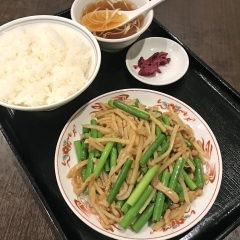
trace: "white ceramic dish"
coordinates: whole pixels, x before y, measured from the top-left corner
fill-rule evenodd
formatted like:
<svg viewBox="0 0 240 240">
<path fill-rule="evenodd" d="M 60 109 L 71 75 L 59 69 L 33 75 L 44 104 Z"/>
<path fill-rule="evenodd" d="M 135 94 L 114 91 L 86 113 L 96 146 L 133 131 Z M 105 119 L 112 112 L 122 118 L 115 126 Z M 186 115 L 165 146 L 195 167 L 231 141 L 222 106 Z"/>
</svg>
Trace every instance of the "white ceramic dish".
<svg viewBox="0 0 240 240">
<path fill-rule="evenodd" d="M 90 227 L 99 232 L 114 239 L 123 240 L 151 240 L 161 240 L 175 237 L 191 228 L 201 220 L 207 213 L 213 204 L 218 194 L 222 177 L 222 162 L 221 155 L 218 144 L 211 130 L 207 124 L 194 110 L 184 103 L 175 98 L 160 92 L 143 89 L 125 89 L 107 93 L 96 98 L 89 102 L 78 110 L 68 121 L 62 131 L 57 144 L 55 154 L 55 172 L 58 185 L 62 195 L 68 205 L 77 216 Z M 90 206 L 86 197 L 77 198 L 72 189 L 71 180 L 66 178 L 69 169 L 74 166 L 77 162 L 75 151 L 73 147 L 73 141 L 78 138 L 82 128 L 81 124 L 90 122 L 90 114 L 100 110 L 99 102 L 106 102 L 110 99 L 132 99 L 137 98 L 143 103 L 149 106 L 157 105 L 162 112 L 170 104 L 183 120 L 192 127 L 197 138 L 202 140 L 203 144 L 203 148 L 209 155 L 209 168 L 203 170 L 210 175 L 210 182 L 204 186 L 204 194 L 193 202 L 180 222 L 172 221 L 172 226 L 161 231 L 152 232 L 150 226 L 145 226 L 138 235 L 130 230 L 124 231 L 119 230 L 117 226 L 113 226 L 111 230 L 104 229 L 99 222 L 98 218 L 90 213 Z"/>
<path fill-rule="evenodd" d="M 143 26 L 139 31 L 131 36 L 125 38 L 117 39 L 107 39 L 96 36 L 95 37 L 97 40 L 102 50 L 109 52 L 116 52 L 121 50 L 129 46 L 136 41 L 141 34 L 148 28 L 151 23 L 153 19 L 153 10 L 149 10 L 145 15 Z M 75 0 L 72 5 L 71 10 L 71 16 L 72 20 L 80 24 L 80 18 L 83 10 L 86 5 L 94 1 L 92 0 L 84 0 L 86 1 L 79 0 Z M 148 2 L 148 0 L 131 0 L 131 3 L 132 2 L 138 6 L 142 6 Z"/>
<path fill-rule="evenodd" d="M 34 26 L 35 24 L 44 23 L 51 23 L 64 26 L 73 30 L 76 31 L 76 34 L 79 34 L 85 43 L 89 46 L 92 53 L 91 62 L 87 73 L 86 73 L 88 81 L 77 91 L 73 94 L 66 98 L 54 103 L 48 105 L 44 105 L 32 107 L 24 106 L 9 104 L 0 100 L 0 105 L 9 108 L 17 110 L 26 111 L 45 111 L 54 109 L 66 104 L 74 99 L 87 89 L 94 80 L 99 70 L 101 61 L 101 53 L 100 48 L 98 43 L 91 33 L 87 29 L 80 25 L 66 18 L 61 17 L 57 16 L 39 15 L 31 16 L 18 19 L 5 24 L 0 27 L 0 35 L 6 32 L 21 26 L 30 25 Z"/>
<path fill-rule="evenodd" d="M 185 74 L 187 70 L 189 65 L 189 61 L 188 56 L 185 50 L 176 42 L 166 38 L 158 37 L 153 37 L 149 38 L 143 39 L 131 46 L 127 53 L 126 58 L 126 65 L 129 71 L 133 77 L 146 84 L 153 85 L 166 85 L 174 82 L 178 80 Z M 138 62 L 139 58 L 142 57 L 146 60 L 148 58 L 156 52 L 160 52 L 161 51 L 168 53 L 167 57 L 171 58 L 170 62 L 164 66 L 160 66 L 161 73 L 157 73 L 150 76 L 140 76 L 138 73 L 140 68 L 135 69 L 134 67 Z"/>
</svg>

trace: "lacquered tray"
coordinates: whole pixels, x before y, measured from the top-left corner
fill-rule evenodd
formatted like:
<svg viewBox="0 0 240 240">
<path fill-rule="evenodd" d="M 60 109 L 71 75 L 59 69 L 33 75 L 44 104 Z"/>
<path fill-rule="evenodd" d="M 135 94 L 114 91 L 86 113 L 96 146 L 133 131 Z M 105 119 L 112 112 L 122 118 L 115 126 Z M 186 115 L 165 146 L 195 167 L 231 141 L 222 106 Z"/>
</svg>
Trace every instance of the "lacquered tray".
<svg viewBox="0 0 240 240">
<path fill-rule="evenodd" d="M 156 90 L 173 96 L 181 100 L 190 106 L 202 116 L 215 134 L 221 150 L 223 161 L 223 178 L 219 194 L 213 206 L 205 217 L 194 227 L 175 239 L 223 239 L 226 235 L 240 224 L 240 163 L 239 159 L 240 153 L 240 95 L 210 68 L 163 26 L 154 19 L 148 30 L 138 39 L 155 36 L 166 37 L 178 42 L 184 47 L 189 56 L 190 63 L 188 71 L 180 81 L 166 86 L 155 87 L 141 83 L 132 77 L 125 66 L 125 57 L 128 49 L 114 54 L 102 52 L 102 61 L 99 73 L 96 79 L 84 93 L 69 104 L 55 110 L 47 112 L 22 112 L 0 107 L 0 128 L 25 172 L 40 198 L 61 237 L 70 240 L 76 239 L 85 240 L 97 239 L 102 240 L 110 239 L 102 235 L 88 227 L 79 219 L 75 215 L 66 204 L 58 188 L 54 171 L 54 154 L 57 141 L 63 127 L 74 112 L 87 102 L 99 95 L 113 90 L 129 88 L 146 88 Z M 57 14 L 70 19 L 70 13 L 69 9 Z"/>
</svg>

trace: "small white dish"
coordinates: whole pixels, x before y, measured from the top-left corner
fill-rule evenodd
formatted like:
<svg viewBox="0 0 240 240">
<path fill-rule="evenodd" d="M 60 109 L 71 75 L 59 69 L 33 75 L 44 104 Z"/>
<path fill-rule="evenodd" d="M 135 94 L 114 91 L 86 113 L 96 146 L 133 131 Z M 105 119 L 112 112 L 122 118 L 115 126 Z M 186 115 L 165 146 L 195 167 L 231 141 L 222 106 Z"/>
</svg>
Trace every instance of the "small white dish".
<svg viewBox="0 0 240 240">
<path fill-rule="evenodd" d="M 180 79 L 186 72 L 188 68 L 189 64 L 189 59 L 187 54 L 185 50 L 176 42 L 166 38 L 158 37 L 152 37 L 150 38 L 146 38 L 139 41 L 132 45 L 128 51 L 126 57 L 126 65 L 129 71 L 132 75 L 134 77 L 140 81 L 146 84 L 153 85 L 166 85 L 174 82 Z M 153 55 L 156 52 L 160 52 L 162 51 L 168 53 L 167 57 L 171 58 L 170 63 L 160 67 L 161 73 L 156 73 L 150 76 L 142 76 L 138 74 L 140 68 L 134 68 L 134 65 L 137 65 L 139 58 L 142 57 L 146 59 Z"/>
</svg>

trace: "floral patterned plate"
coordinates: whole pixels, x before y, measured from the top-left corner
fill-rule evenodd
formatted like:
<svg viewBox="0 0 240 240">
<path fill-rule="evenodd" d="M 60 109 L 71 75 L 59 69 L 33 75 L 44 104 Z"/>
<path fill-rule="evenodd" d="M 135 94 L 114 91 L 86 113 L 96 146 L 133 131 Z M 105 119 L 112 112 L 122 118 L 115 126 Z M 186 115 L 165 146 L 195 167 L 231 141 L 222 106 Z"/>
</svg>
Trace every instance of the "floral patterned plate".
<svg viewBox="0 0 240 240">
<path fill-rule="evenodd" d="M 58 141 L 55 154 L 55 171 L 57 182 L 63 197 L 68 205 L 77 216 L 86 224 L 95 230 L 105 235 L 115 239 L 127 240 L 136 239 L 153 240 L 168 239 L 183 233 L 198 223 L 207 213 L 213 204 L 218 194 L 222 177 L 222 161 L 219 147 L 214 135 L 205 121 L 191 108 L 180 100 L 160 92 L 143 89 L 125 89 L 104 94 L 92 100 L 82 107 L 72 116 L 63 129 Z M 90 205 L 87 198 L 83 196 L 77 198 L 72 189 L 71 182 L 66 176 L 70 168 L 74 166 L 77 162 L 73 145 L 73 141 L 79 138 L 82 128 L 81 124 L 90 123 L 90 115 L 95 112 L 102 110 L 98 102 L 106 102 L 110 99 L 131 99 L 138 98 L 143 103 L 149 106 L 157 105 L 162 112 L 170 105 L 179 116 L 188 124 L 193 128 L 196 138 L 202 140 L 202 148 L 206 151 L 209 156 L 209 167 L 203 170 L 210 175 L 210 180 L 208 184 L 204 186 L 204 193 L 193 202 L 180 221 L 172 221 L 170 226 L 155 232 L 151 231 L 151 226 L 147 225 L 137 234 L 130 230 L 123 231 L 116 225 L 112 226 L 112 229 L 107 230 L 102 227 L 97 216 L 90 213 Z"/>
</svg>

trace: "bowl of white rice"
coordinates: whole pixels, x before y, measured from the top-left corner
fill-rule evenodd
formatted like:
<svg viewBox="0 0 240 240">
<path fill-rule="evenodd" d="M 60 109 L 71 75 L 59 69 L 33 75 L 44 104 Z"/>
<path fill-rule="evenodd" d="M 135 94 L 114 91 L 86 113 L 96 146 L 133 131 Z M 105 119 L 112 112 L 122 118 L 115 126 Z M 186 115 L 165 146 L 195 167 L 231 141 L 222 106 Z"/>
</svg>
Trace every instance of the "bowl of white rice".
<svg viewBox="0 0 240 240">
<path fill-rule="evenodd" d="M 86 90 L 94 80 L 99 70 L 101 61 L 101 53 L 99 45 L 94 36 L 85 28 L 71 20 L 61 17 L 56 16 L 38 15 L 18 19 L 0 26 L 0 105 L 17 110 L 30 111 L 43 111 L 55 109 L 69 102 L 79 96 L 82 92 Z"/>
</svg>

